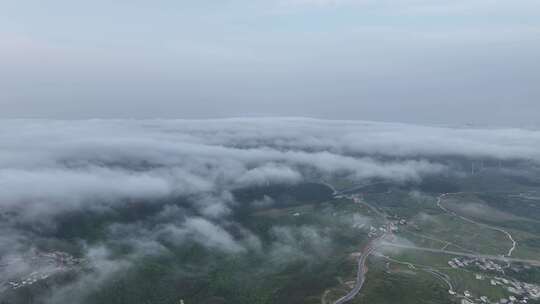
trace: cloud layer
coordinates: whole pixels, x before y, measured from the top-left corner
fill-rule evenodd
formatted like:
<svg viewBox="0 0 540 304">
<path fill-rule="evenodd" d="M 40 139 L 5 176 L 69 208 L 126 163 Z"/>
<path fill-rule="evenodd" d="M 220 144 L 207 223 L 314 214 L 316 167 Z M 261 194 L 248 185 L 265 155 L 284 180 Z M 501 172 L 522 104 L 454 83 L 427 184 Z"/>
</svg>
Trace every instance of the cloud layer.
<svg viewBox="0 0 540 304">
<path fill-rule="evenodd" d="M 511 129 L 476 129 L 429 127 L 402 124 L 304 119 L 266 119 L 186 120 L 106 120 L 72 121 L 6 120 L 1 122 L 0 144 L 4 147 L 0 153 L 0 206 L 5 209 L 24 209 L 26 213 L 48 213 L 103 204 L 114 204 L 122 199 L 148 199 L 172 196 L 196 195 L 270 183 L 296 183 L 306 178 L 303 174 L 311 169 L 321 176 L 337 174 L 346 175 L 356 180 L 379 178 L 397 181 L 418 180 L 424 175 L 440 172 L 446 168 L 432 159 L 443 156 L 502 159 L 524 159 L 539 161 L 540 132 L 533 130 Z"/>
<path fill-rule="evenodd" d="M 240 253 L 250 250 L 261 251 L 261 241 L 251 232 L 234 221 L 234 213 L 239 204 L 233 195 L 234 189 L 279 184 L 291 185 L 305 181 L 325 181 L 337 176 L 356 182 L 380 179 L 396 182 L 419 181 L 423 178 L 451 171 L 441 156 L 461 158 L 540 161 L 540 131 L 518 129 L 470 129 L 352 121 L 333 121 L 299 118 L 266 118 L 260 119 L 186 120 L 92 120 L 82 121 L 0 120 L 0 242 L 0 261 L 32 250 L 37 240 L 49 237 L 46 232 L 64 227 L 63 215 L 107 214 L 112 210 L 136 208 L 141 204 L 155 205 L 157 209 L 140 219 L 135 217 L 128 222 L 114 217 L 105 232 L 110 241 L 130 246 L 133 250 L 117 269 L 125 269 L 136 256 L 167 252 L 166 244 L 177 247 L 189 241 L 212 250 L 228 253 Z M 285 226 L 272 228 L 270 235 L 275 240 L 268 254 L 277 258 L 286 255 L 301 259 L 308 252 L 326 253 L 329 240 L 325 233 L 312 227 L 291 228 Z M 87 247 L 82 239 L 84 253 L 99 271 L 93 276 L 108 277 L 112 272 L 101 267 L 114 262 L 102 245 Z M 263 197 L 250 203 L 254 209 L 273 206 L 275 198 Z M 67 298 L 72 291 L 68 287 L 54 297 Z M 304 239 L 306 248 L 295 248 L 298 239 Z M 365 223 L 368 219 L 353 219 Z"/>
</svg>

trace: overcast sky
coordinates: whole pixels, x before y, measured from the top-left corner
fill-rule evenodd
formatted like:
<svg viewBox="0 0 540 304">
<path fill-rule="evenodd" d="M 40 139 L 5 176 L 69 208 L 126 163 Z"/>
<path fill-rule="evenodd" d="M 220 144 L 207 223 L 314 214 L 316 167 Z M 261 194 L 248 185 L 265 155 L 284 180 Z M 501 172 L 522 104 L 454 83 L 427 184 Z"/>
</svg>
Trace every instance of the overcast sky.
<svg viewBox="0 0 540 304">
<path fill-rule="evenodd" d="M 176 1 L 108 0 L 81 1 L 63 0 L 0 0 L 0 117 L 87 118 L 91 117 L 176 118 L 196 118 L 238 116 L 307 116 L 338 119 L 360 119 L 428 123 L 464 123 L 522 125 L 537 124 L 540 110 L 540 0 L 530 0 L 219 0 Z"/>
</svg>

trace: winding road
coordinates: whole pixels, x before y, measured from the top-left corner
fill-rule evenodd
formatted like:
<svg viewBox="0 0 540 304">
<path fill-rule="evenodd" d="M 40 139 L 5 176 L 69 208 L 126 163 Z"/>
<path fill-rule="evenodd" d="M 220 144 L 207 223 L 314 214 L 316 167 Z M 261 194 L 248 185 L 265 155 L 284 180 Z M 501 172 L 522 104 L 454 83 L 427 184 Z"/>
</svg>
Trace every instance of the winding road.
<svg viewBox="0 0 540 304">
<path fill-rule="evenodd" d="M 357 272 L 355 285 L 351 291 L 350 291 L 344 296 L 333 303 L 336 304 L 340 304 L 345 303 L 351 300 L 358 294 L 362 287 L 365 281 L 365 275 L 367 271 L 366 262 L 369 255 L 374 251 L 374 247 L 368 247 L 365 252 L 358 258 L 357 265 Z"/>
<path fill-rule="evenodd" d="M 335 301 L 334 304 L 340 304 L 345 303 L 355 298 L 362 288 L 365 281 L 365 275 L 368 269 L 366 265 L 367 258 L 374 252 L 379 242 L 384 239 L 391 230 L 387 223 L 385 232 L 380 236 L 370 241 L 366 247 L 363 252 L 359 257 L 357 261 L 357 268 L 356 281 L 353 289 L 344 296 Z M 339 191 L 334 191 L 334 195 L 341 195 L 349 193 L 354 192 L 358 189 L 371 185 L 378 184 L 381 182 L 375 182 L 373 183 L 354 186 L 350 188 Z M 386 219 L 386 215 L 381 212 L 376 208 L 366 202 L 361 202 L 368 206 L 373 211 L 384 219 Z"/>
<path fill-rule="evenodd" d="M 520 263 L 529 264 L 533 266 L 540 266 L 540 260 L 525 259 L 513 258 L 505 257 L 507 256 L 493 255 L 477 254 L 462 252 L 454 251 L 437 249 L 431 248 L 412 246 L 406 245 L 387 242 L 382 242 L 379 246 L 387 246 L 400 248 L 407 249 L 424 251 L 438 253 L 443 253 L 451 255 L 468 257 L 475 258 L 482 258 L 507 262 L 516 262 Z"/>
<path fill-rule="evenodd" d="M 352 300 L 356 297 L 362 288 L 365 282 L 368 269 L 366 263 L 368 258 L 375 250 L 380 245 L 398 247 L 406 249 L 419 250 L 438 253 L 443 253 L 453 255 L 480 258 L 510 262 L 517 262 L 524 263 L 536 266 L 540 266 L 540 261 L 536 260 L 519 259 L 515 258 L 510 258 L 517 245 L 517 243 L 509 232 L 501 228 L 477 222 L 473 220 L 460 215 L 446 208 L 442 204 L 442 200 L 449 195 L 459 194 L 463 192 L 455 193 L 444 193 L 438 196 L 436 204 L 444 212 L 468 222 L 500 232 L 506 235 L 512 244 L 508 251 L 505 255 L 498 256 L 494 255 L 485 255 L 472 252 L 461 252 L 446 250 L 449 245 L 453 245 L 468 251 L 467 249 L 458 246 L 450 242 L 433 239 L 434 240 L 444 242 L 445 246 L 441 249 L 428 248 L 404 245 L 386 242 L 381 242 L 391 231 L 387 225 L 385 232 L 379 237 L 370 241 L 357 260 L 357 266 L 356 281 L 354 287 L 345 295 L 334 302 L 334 304 L 342 304 Z M 446 275 L 430 267 L 422 267 L 422 270 L 427 271 L 448 285 L 449 290 L 454 290 L 452 283 Z M 349 189 L 338 191 L 333 187 L 331 187 L 335 195 L 349 193 L 365 185 L 353 187 Z M 377 208 L 366 203 L 370 209 L 374 210 L 376 214 L 386 218 Z M 406 264 L 415 267 L 410 262 Z"/>
<path fill-rule="evenodd" d="M 510 258 L 517 245 L 517 243 L 509 232 L 501 228 L 477 222 L 473 220 L 460 215 L 446 208 L 442 205 L 442 201 L 446 196 L 460 193 L 443 193 L 437 197 L 437 206 L 446 213 L 459 218 L 467 222 L 491 229 L 505 234 L 512 243 L 512 246 L 504 256 L 484 255 L 473 253 L 459 252 L 446 250 L 449 244 L 453 244 L 449 242 L 441 249 L 437 249 L 420 247 L 403 245 L 385 242 L 380 243 L 379 241 L 383 240 L 391 230 L 387 227 L 386 232 L 379 237 L 369 242 L 362 254 L 358 257 L 357 264 L 356 282 L 353 288 L 345 295 L 334 302 L 334 304 L 342 304 L 352 300 L 356 297 L 362 288 L 365 282 L 365 277 L 368 270 L 366 263 L 368 258 L 375 250 L 377 245 L 392 246 L 407 249 L 420 250 L 439 253 L 443 253 L 452 255 L 499 260 L 507 262 L 511 261 L 525 263 L 537 266 L 540 266 L 540 261 Z M 428 272 L 446 283 L 452 291 L 454 288 L 448 278 L 443 274 L 431 268 L 422 269 Z M 353 187 L 349 189 L 338 191 L 330 184 L 324 183 L 332 189 L 334 195 L 349 193 L 365 185 Z M 368 204 L 369 209 L 374 209 L 377 215 L 387 218 L 376 208 Z"/>
<path fill-rule="evenodd" d="M 344 296 L 333 303 L 336 304 L 340 304 L 345 303 L 353 299 L 360 291 L 365 281 L 365 275 L 367 272 L 367 268 L 366 263 L 367 259 L 376 249 L 379 242 L 387 236 L 388 231 L 390 231 L 389 227 L 386 227 L 386 232 L 377 238 L 370 241 L 360 257 L 358 258 L 357 263 L 357 270 L 356 281 L 353 289 Z"/>
<path fill-rule="evenodd" d="M 443 198 L 449 195 L 464 193 L 462 192 L 457 192 L 455 193 L 445 193 L 440 195 L 437 200 L 437 205 L 440 209 L 449 214 L 459 218 L 465 221 L 493 230 L 500 232 L 506 235 L 513 245 L 511 246 L 505 256 L 511 257 L 512 253 L 516 249 L 517 243 L 509 232 L 501 228 L 477 222 L 473 220 L 460 215 L 444 207 L 441 203 Z"/>
</svg>

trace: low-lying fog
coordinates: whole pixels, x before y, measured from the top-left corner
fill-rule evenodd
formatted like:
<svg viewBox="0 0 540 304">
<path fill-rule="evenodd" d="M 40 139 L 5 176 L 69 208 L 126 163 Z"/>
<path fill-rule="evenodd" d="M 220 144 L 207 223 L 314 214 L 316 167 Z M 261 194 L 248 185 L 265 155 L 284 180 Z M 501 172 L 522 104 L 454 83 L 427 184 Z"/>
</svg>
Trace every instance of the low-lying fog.
<svg viewBox="0 0 540 304">
<path fill-rule="evenodd" d="M 178 243 L 193 241 L 213 250 L 235 253 L 259 247 L 261 242 L 252 232 L 235 222 L 234 215 L 238 203 L 233 194 L 234 189 L 256 186 L 292 184 L 308 181 L 326 181 L 338 176 L 354 182 L 361 182 L 376 179 L 399 183 L 416 182 L 433 175 L 458 173 L 455 165 L 447 160 L 483 159 L 491 161 L 527 161 L 535 167 L 540 159 L 540 132 L 535 130 L 513 129 L 468 129 L 354 121 L 332 121 L 298 118 L 187 120 L 92 120 L 82 121 L 4 120 L 0 122 L 0 261 L 23 255 L 33 249 L 35 240 L 56 236 L 64 215 L 85 212 L 103 213 L 141 201 L 159 203 L 149 219 L 117 222 L 110 225 L 108 238 L 129 241 L 136 250 L 123 260 L 110 260 L 106 244 L 86 244 L 85 240 L 79 240 L 84 251 L 80 254 L 89 260 L 97 270 L 59 291 L 56 297 L 60 297 L 83 285 L 88 288 L 115 272 L 127 268 L 138 255 L 158 253 L 166 249 L 162 242 Z M 277 226 L 272 232 L 278 241 L 270 254 L 278 256 L 303 256 L 294 245 L 298 238 L 305 240 L 314 252 L 324 252 L 327 241 L 316 229 L 305 227 L 294 230 Z M 19 265 L 0 269 L 6 275 L 25 269 L 28 265 Z M 264 206 L 273 204 L 272 199 L 266 198 L 252 203 Z M 182 200 L 182 206 L 167 204 L 166 200 Z"/>
</svg>

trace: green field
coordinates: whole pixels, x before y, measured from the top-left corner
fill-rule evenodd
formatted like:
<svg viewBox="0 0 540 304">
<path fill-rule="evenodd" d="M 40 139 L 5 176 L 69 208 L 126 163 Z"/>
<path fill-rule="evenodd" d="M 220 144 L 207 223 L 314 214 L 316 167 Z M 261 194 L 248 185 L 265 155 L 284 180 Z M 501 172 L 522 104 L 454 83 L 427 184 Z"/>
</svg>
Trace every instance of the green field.
<svg viewBox="0 0 540 304">
<path fill-rule="evenodd" d="M 507 236 L 493 227 L 504 228 L 519 242 L 513 256 L 540 260 L 540 201 L 531 193 L 524 195 L 519 192 L 490 192 L 488 182 L 502 183 L 500 179 L 483 177 L 470 181 L 466 188 L 478 189 L 465 194 L 450 195 L 442 201 L 443 206 L 457 215 L 446 212 L 437 206 L 437 189 L 460 187 L 460 183 L 443 179 L 420 185 L 404 185 L 380 184 L 358 189 L 359 203 L 347 198 L 334 199 L 328 187 L 321 184 L 308 183 L 295 186 L 272 186 L 237 190 L 235 194 L 239 202 L 232 216 L 236 224 L 227 228 L 237 241 L 248 245 L 245 250 L 231 253 L 212 249 L 197 242 L 184 242 L 181 246 L 162 240 L 166 252 L 133 257 L 131 267 L 99 285 L 87 289 L 83 304 L 105 303 L 178 304 L 181 299 L 186 303 L 269 303 L 331 303 L 349 291 L 356 274 L 356 259 L 350 255 L 356 253 L 369 241 L 370 226 L 380 227 L 389 221 L 406 221 L 388 242 L 430 249 L 496 255 L 506 254 L 511 244 Z M 452 269 L 447 262 L 455 256 L 440 252 L 433 252 L 381 245 L 368 262 L 369 271 L 362 291 L 351 303 L 403 304 L 432 303 L 459 303 L 460 298 L 449 294 L 447 283 L 428 271 L 436 270 L 447 277 L 459 295 L 468 290 L 475 296 L 485 295 L 491 299 L 507 298 L 510 294 L 500 286 L 492 286 L 488 280 L 478 280 L 474 277 L 478 270 L 468 268 Z M 109 241 L 110 223 L 127 223 L 144 221 L 149 226 L 160 224 L 153 220 L 157 206 L 135 205 L 138 207 L 106 214 L 73 214 L 60 221 L 62 234 L 58 234 L 36 243 L 45 248 L 63 248 L 75 255 L 80 251 L 77 240 L 83 239 L 90 244 L 106 243 L 112 249 L 116 258 L 121 259 L 130 255 L 135 249 L 120 240 Z M 44 303 L 37 301 L 50 295 L 50 287 L 61 286 L 66 277 L 48 280 L 46 284 L 10 292 L 1 303 Z M 504 275 L 531 283 L 540 282 L 540 269 L 534 267 L 515 271 L 510 269 Z M 273 203 L 267 205 L 251 203 L 271 196 Z M 343 180 L 335 185 L 344 188 L 354 185 L 353 181 Z M 414 187 L 423 187 L 434 192 L 423 192 Z M 180 198 L 175 206 L 183 206 Z M 484 273 L 488 277 L 500 274 Z M 519 186 L 530 190 L 531 186 Z"/>
</svg>

